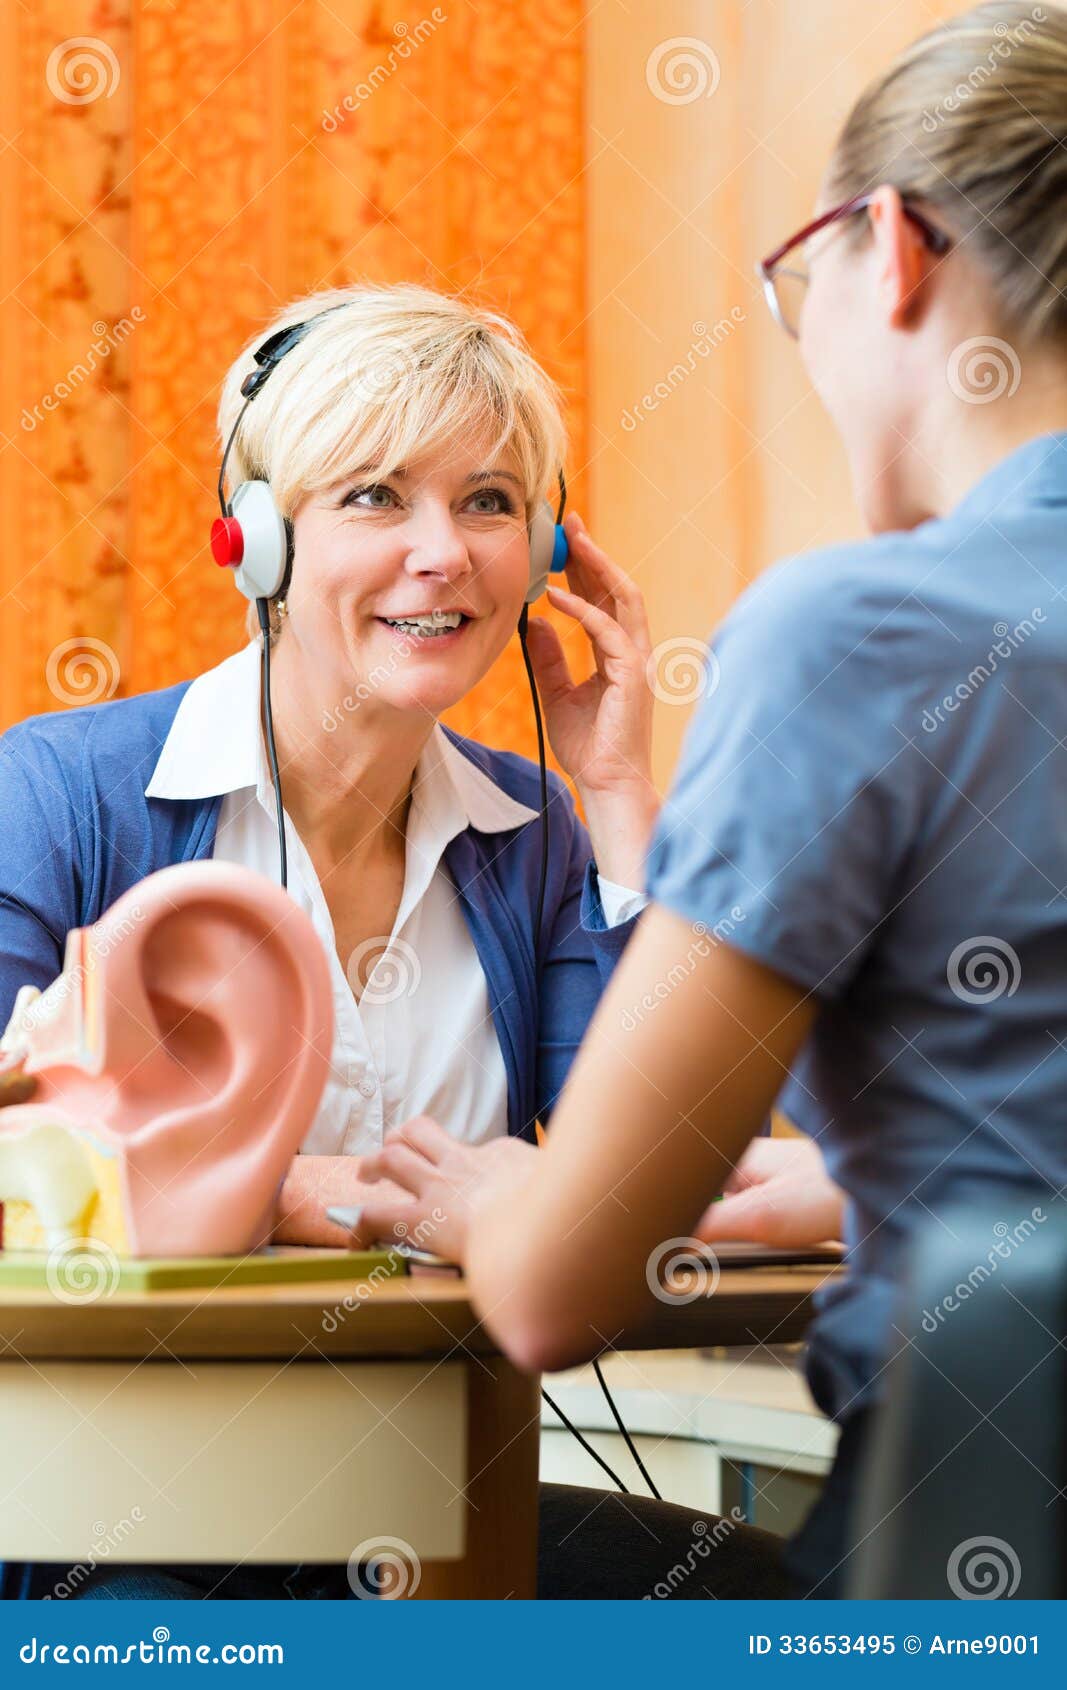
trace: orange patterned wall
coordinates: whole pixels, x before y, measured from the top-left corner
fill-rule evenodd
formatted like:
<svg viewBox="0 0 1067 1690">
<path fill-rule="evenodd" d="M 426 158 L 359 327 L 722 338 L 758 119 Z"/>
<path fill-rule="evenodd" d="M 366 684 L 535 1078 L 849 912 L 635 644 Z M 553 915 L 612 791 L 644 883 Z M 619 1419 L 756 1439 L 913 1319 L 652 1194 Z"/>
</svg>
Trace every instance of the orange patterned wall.
<svg viewBox="0 0 1067 1690">
<path fill-rule="evenodd" d="M 496 6 L 449 0 L 436 7 L 409 0 L 185 0 L 171 8 L 126 0 L 37 0 L 32 9 L 0 0 L 0 45 L 8 72 L 0 174 L 1 422 L 0 463 L 0 727 L 35 712 L 163 686 L 207 668 L 243 643 L 243 602 L 212 563 L 205 540 L 215 502 L 214 408 L 221 374 L 244 338 L 292 294 L 366 277 L 469 288 L 514 316 L 572 401 L 573 463 L 584 465 L 584 334 L 582 12 L 581 0 L 509 0 L 506 28 Z M 533 728 L 516 648 L 452 718 L 489 741 L 530 750 Z"/>
</svg>

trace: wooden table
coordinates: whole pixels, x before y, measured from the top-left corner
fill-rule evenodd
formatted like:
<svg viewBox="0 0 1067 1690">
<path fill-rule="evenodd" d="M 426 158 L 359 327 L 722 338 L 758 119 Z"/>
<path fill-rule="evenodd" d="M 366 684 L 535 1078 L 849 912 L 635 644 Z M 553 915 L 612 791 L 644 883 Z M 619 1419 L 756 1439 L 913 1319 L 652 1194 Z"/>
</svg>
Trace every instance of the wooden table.
<svg viewBox="0 0 1067 1690">
<path fill-rule="evenodd" d="M 418 1276 L 382 1281 L 111 1294 L 86 1302 L 59 1301 L 47 1290 L 0 1292 L 0 1560 L 77 1563 L 106 1552 L 114 1562 L 348 1562 L 358 1548 L 360 1561 L 400 1562 L 393 1593 L 423 1598 L 532 1596 L 535 1589 L 540 1380 L 521 1375 L 501 1357 L 475 1316 L 460 1278 Z M 797 1340 L 808 1324 L 812 1293 L 833 1268 L 725 1269 L 713 1296 L 656 1303 L 647 1323 L 614 1337 L 616 1350 L 657 1349 Z"/>
</svg>

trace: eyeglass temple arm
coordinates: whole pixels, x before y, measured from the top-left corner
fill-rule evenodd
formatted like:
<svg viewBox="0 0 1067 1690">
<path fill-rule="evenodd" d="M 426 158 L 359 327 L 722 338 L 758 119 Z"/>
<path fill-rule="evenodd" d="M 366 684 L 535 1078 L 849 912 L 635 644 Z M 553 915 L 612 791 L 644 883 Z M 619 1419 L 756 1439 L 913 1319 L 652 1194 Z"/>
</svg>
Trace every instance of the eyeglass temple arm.
<svg viewBox="0 0 1067 1690">
<path fill-rule="evenodd" d="M 764 281 L 770 281 L 782 260 L 791 250 L 831 224 L 866 209 L 873 202 L 874 194 L 861 194 L 852 197 L 826 212 L 802 228 L 760 262 L 757 268 Z M 904 202 L 902 208 L 905 216 L 921 230 L 931 250 L 936 254 L 944 252 L 951 243 L 949 237 L 913 207 Z"/>
</svg>

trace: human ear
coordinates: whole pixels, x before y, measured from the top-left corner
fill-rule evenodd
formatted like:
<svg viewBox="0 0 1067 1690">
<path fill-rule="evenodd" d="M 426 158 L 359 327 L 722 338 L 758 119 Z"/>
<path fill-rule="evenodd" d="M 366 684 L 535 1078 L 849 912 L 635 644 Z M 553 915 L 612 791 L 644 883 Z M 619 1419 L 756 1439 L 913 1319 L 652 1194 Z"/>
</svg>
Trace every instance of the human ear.
<svg viewBox="0 0 1067 1690">
<path fill-rule="evenodd" d="M 921 232 L 905 214 L 899 189 L 883 183 L 875 192 L 867 211 L 873 239 L 879 297 L 890 327 L 900 330 L 916 326 L 924 303 L 923 284 L 927 276 L 926 247 Z"/>
<path fill-rule="evenodd" d="M 326 954 L 308 918 L 279 886 L 242 866 L 206 861 L 172 866 L 149 876 L 121 897 L 95 925 L 69 934 L 64 972 L 33 1005 L 22 1033 L 25 1073 L 37 1077 L 33 1101 L 0 1110 L 0 1198 L 5 1201 L 5 1247 L 49 1248 L 72 1238 L 95 1238 L 121 1257 L 244 1253 L 269 1238 L 277 1190 L 314 1117 L 326 1081 L 332 1043 L 332 994 Z"/>
</svg>

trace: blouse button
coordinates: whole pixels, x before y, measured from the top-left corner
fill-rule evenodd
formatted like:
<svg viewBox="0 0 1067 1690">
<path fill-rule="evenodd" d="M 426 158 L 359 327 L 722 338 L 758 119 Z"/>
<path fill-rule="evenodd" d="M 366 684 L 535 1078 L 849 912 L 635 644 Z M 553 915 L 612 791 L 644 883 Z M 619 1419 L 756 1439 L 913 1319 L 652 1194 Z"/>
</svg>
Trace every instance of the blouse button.
<svg viewBox="0 0 1067 1690">
<path fill-rule="evenodd" d="M 377 1089 L 374 1081 L 366 1078 L 359 1082 L 358 1089 L 361 1095 L 366 1098 L 373 1097 Z"/>
</svg>

